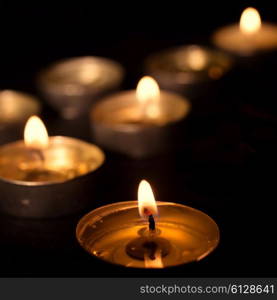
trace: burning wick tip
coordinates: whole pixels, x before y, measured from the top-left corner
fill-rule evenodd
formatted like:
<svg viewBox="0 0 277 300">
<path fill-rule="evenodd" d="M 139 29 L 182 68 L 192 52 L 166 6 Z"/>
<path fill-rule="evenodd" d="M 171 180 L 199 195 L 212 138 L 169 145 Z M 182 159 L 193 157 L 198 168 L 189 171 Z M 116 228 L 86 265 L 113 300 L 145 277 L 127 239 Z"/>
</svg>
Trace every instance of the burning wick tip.
<svg viewBox="0 0 277 300">
<path fill-rule="evenodd" d="M 42 162 L 46 161 L 45 160 L 45 157 L 43 153 L 40 149 L 32 148 L 30 150 L 31 155 L 35 157 L 36 158 L 37 158 Z"/>
<path fill-rule="evenodd" d="M 148 215 L 149 229 L 151 231 L 155 231 L 156 227 L 155 224 L 155 220 L 152 213 L 148 208 L 144 208 L 144 213 L 147 217 Z"/>
<path fill-rule="evenodd" d="M 155 225 L 155 221 L 153 215 L 152 214 L 148 217 L 149 225 L 149 230 L 151 231 L 155 231 L 156 226 Z"/>
</svg>

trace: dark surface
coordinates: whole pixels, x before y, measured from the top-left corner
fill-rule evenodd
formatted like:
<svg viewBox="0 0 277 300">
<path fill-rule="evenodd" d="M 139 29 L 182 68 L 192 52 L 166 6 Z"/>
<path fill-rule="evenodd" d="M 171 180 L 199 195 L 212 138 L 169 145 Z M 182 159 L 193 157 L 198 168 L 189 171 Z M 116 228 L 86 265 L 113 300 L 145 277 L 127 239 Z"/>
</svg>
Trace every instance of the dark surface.
<svg viewBox="0 0 277 300">
<path fill-rule="evenodd" d="M 88 255 L 77 243 L 75 236 L 75 226 L 82 215 L 42 221 L 19 219 L 6 216 L 0 216 L 0 276 L 189 276 L 276 276 L 276 223 L 275 219 L 276 183 L 277 118 L 275 81 L 276 77 L 276 61 L 274 53 L 270 58 L 255 60 L 248 66 L 238 67 L 219 84 L 215 94 L 208 94 L 198 101 L 204 105 L 194 105 L 195 109 L 187 120 L 183 146 L 175 153 L 142 161 L 135 161 L 107 152 L 107 160 L 102 181 L 95 196 L 91 200 L 91 208 L 114 202 L 135 199 L 138 184 L 142 177 L 150 181 L 159 200 L 183 203 L 202 210 L 214 218 L 220 227 L 221 241 L 215 252 L 201 262 L 164 270 L 139 270 L 122 268 L 104 263 Z M 125 66 L 128 73 L 123 88 L 133 88 L 142 73 L 141 63 L 144 57 L 154 51 L 171 46 L 194 42 L 207 43 L 209 35 L 218 26 L 237 20 L 243 7 L 239 5 L 224 3 L 199 9 L 198 5 L 180 9 L 172 4 L 170 8 L 163 5 L 153 17 L 154 6 L 145 10 L 142 3 L 138 3 L 124 12 L 119 5 L 116 10 L 91 6 L 43 7 L 41 3 L 31 7 L 21 5 L 14 7 L 7 2 L 1 6 L 1 25 L 0 87 L 19 89 L 35 93 L 34 76 L 38 70 L 55 59 L 80 55 L 103 55 L 117 60 Z M 63 121 L 46 105 L 42 114 L 51 135 L 67 135 L 91 141 L 88 121 L 83 118 L 75 121 Z M 270 8 L 259 7 L 264 19 L 277 20 Z"/>
</svg>

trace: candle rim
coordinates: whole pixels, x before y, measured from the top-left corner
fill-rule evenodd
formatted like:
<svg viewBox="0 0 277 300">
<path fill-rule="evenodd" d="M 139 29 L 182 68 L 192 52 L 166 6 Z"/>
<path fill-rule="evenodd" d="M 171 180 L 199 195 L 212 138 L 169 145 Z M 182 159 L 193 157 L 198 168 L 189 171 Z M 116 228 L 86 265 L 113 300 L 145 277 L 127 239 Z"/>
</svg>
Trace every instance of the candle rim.
<svg viewBox="0 0 277 300">
<path fill-rule="evenodd" d="M 138 200 L 129 200 L 127 201 L 121 201 L 103 205 L 98 207 L 94 209 L 82 216 L 82 218 L 80 219 L 76 228 L 76 232 L 79 231 L 81 225 L 80 223 L 86 219 L 90 218 L 93 213 L 95 216 L 99 216 L 102 218 L 107 216 L 111 214 L 112 213 L 101 213 L 100 214 L 101 210 L 106 210 L 107 208 L 111 208 L 123 205 L 128 206 L 126 205 L 130 205 L 130 207 L 123 207 L 119 210 L 125 210 L 133 208 L 138 208 Z M 157 201 L 156 200 L 157 206 L 157 207 L 162 206 L 177 206 L 183 208 L 185 208 L 189 210 L 197 213 L 203 216 L 204 216 L 215 225 L 218 230 L 218 233 L 220 233 L 219 228 L 217 224 L 213 218 L 208 214 L 199 209 L 180 203 L 173 202 Z M 138 219 L 142 219 L 141 218 L 138 213 Z"/>
<path fill-rule="evenodd" d="M 101 110 L 110 103 L 117 103 L 121 104 L 120 109 L 127 107 L 129 107 L 124 105 L 125 102 L 135 105 L 139 103 L 136 97 L 136 89 L 131 89 L 118 92 L 103 98 L 100 102 L 96 103 L 91 109 L 90 114 L 90 118 L 93 124 L 100 125 L 105 127 L 121 131 L 125 129 L 127 131 L 134 131 L 139 130 L 142 128 L 141 124 L 125 123 L 111 123 L 107 122 L 100 117 L 100 115 L 102 116 Z M 186 118 L 191 111 L 192 107 L 191 102 L 188 98 L 178 93 L 170 91 L 164 90 L 160 90 L 160 103 L 166 102 L 165 98 L 170 97 L 174 98 L 168 102 L 174 101 L 182 105 L 183 113 L 174 119 L 161 124 L 145 124 L 144 128 L 158 128 L 171 126 L 179 122 L 183 119 Z M 126 97 L 133 96 L 123 102 L 122 97 Z M 178 109 L 178 113 L 180 113 L 180 109 Z"/>
</svg>

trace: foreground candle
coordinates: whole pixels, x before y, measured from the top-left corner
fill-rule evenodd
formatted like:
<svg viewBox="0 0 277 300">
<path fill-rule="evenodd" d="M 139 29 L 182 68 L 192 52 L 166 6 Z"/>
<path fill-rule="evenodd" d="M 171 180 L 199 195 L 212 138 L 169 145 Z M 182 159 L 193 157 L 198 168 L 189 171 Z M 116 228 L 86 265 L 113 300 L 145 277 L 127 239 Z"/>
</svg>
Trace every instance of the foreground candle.
<svg viewBox="0 0 277 300">
<path fill-rule="evenodd" d="M 133 157 L 140 158 L 153 155 L 163 151 L 173 143 L 170 138 L 176 131 L 176 125 L 187 116 L 190 110 L 190 104 L 188 100 L 177 94 L 160 90 L 158 85 L 153 78 L 146 76 L 138 84 L 136 91 L 134 90 L 118 93 L 104 99 L 95 105 L 92 109 L 91 114 L 92 128 L 95 139 L 97 143 L 108 149 L 129 155 Z"/>
<path fill-rule="evenodd" d="M 28 121 L 25 127 L 24 136 L 24 141 L 17 141 L 0 147 L 0 185 L 2 193 L 0 204 L 0 210 L 13 215 L 31 217 L 43 217 L 56 216 L 71 213 L 82 208 L 84 205 L 88 196 L 82 198 L 82 194 L 86 194 L 86 186 L 88 179 L 87 175 L 92 175 L 103 163 L 105 158 L 103 153 L 98 147 L 73 138 L 60 136 L 48 137 L 47 131 L 41 120 L 37 117 L 33 115 Z"/>
<path fill-rule="evenodd" d="M 99 258 L 111 263 L 122 265 L 126 267 L 147 268 L 161 268 L 178 265 L 201 260 L 214 250 L 218 244 L 219 240 L 219 231 L 215 222 L 207 215 L 193 208 L 179 204 L 168 202 L 155 202 L 154 196 L 149 183 L 144 180 L 139 184 L 138 197 L 138 204 L 136 201 L 120 202 L 101 207 L 91 212 L 82 218 L 79 223 L 76 230 L 77 238 L 82 247 L 91 254 Z"/>
<path fill-rule="evenodd" d="M 238 55 L 252 55 L 259 52 L 268 51 L 277 49 L 277 26 L 273 24 L 262 22 L 259 14 L 257 10 L 251 7 L 244 10 L 241 16 L 240 23 L 222 28 L 215 32 L 212 38 L 214 43 L 219 47 L 225 50 L 229 51 Z"/>
</svg>

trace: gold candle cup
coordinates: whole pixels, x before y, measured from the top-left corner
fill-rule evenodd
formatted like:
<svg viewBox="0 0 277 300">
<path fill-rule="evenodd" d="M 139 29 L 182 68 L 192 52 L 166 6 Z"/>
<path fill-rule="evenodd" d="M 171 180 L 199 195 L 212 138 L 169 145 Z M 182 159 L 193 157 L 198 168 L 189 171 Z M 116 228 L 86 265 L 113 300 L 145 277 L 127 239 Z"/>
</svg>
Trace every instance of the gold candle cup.
<svg viewBox="0 0 277 300">
<path fill-rule="evenodd" d="M 87 112 L 92 103 L 105 94 L 117 88 L 122 81 L 124 74 L 123 68 L 118 63 L 106 58 L 90 56 L 85 57 L 80 57 L 72 58 L 56 62 L 45 70 L 40 73 L 38 79 L 38 86 L 45 98 L 53 108 L 60 112 L 63 117 L 67 119 L 73 119 Z"/>
<path fill-rule="evenodd" d="M 190 103 L 186 98 L 174 93 L 164 91 L 160 91 L 159 100 L 152 107 L 150 103 L 150 108 L 153 108 L 153 116 L 146 117 L 141 114 L 142 106 L 139 102 L 136 96 L 136 91 L 131 90 L 115 94 L 103 99 L 92 108 L 90 116 L 93 136 L 97 144 L 109 150 L 117 152 L 136 158 L 144 158 L 168 151 L 174 146 L 179 133 L 181 121 L 187 116 L 190 111 Z"/>
<path fill-rule="evenodd" d="M 232 59 L 226 54 L 220 51 L 197 45 L 187 45 L 169 49 L 168 49 L 152 55 L 145 61 L 145 71 L 156 79 L 162 89 L 174 91 L 184 94 L 190 98 L 194 98 L 206 94 L 208 90 L 232 68 Z"/>
<path fill-rule="evenodd" d="M 30 116 L 35 114 L 39 114 L 41 110 L 41 106 L 38 99 L 35 97 L 26 93 L 16 91 L 12 90 L 2 90 L 0 93 L 0 142 L 1 144 L 12 141 L 17 139 L 22 126 Z"/>
<path fill-rule="evenodd" d="M 24 141 L 17 141 L 0 147 L 0 186 L 1 192 L 0 211 L 7 214 L 23 217 L 39 218 L 56 217 L 74 213 L 84 208 L 91 199 L 91 193 L 96 185 L 96 181 L 100 166 L 104 163 L 105 157 L 103 152 L 98 147 L 74 138 L 59 136 L 54 136 L 49 138 L 49 146 L 40 153 L 25 146 Z M 43 162 L 41 159 L 41 154 L 43 157 Z"/>
<path fill-rule="evenodd" d="M 140 250 L 135 248 L 140 246 L 137 241 L 148 235 L 148 225 L 147 221 L 141 218 L 138 213 L 138 205 L 137 201 L 128 201 L 126 202 L 120 202 L 104 206 L 92 211 L 83 217 L 79 222 L 76 231 L 77 238 L 81 246 L 90 254 L 109 263 L 135 268 L 162 268 L 180 265 L 201 260 L 214 250 L 217 246 L 219 242 L 219 229 L 215 222 L 207 215 L 200 211 L 187 206 L 175 203 L 165 202 L 157 202 L 159 215 L 156 219 L 157 236 L 153 239 L 162 247 L 160 261 L 158 265 L 145 261 L 137 252 Z"/>
</svg>

